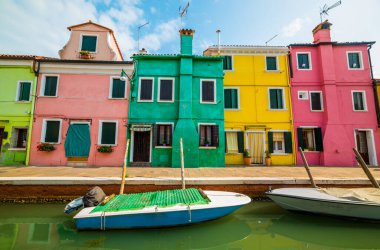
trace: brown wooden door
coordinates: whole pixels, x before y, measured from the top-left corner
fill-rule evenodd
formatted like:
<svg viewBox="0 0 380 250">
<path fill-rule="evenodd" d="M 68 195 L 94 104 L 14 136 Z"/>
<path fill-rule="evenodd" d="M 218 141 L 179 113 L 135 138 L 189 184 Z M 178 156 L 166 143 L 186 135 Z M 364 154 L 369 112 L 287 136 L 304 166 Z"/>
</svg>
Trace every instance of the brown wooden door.
<svg viewBox="0 0 380 250">
<path fill-rule="evenodd" d="M 150 160 L 150 131 L 145 132 L 141 132 L 135 131 L 134 133 L 134 137 L 133 144 L 134 142 L 133 149 L 133 162 L 149 162 Z"/>
<path fill-rule="evenodd" d="M 357 131 L 356 136 L 357 148 L 364 161 L 368 164 L 369 164 L 369 157 L 367 140 L 367 136 L 366 131 Z"/>
<path fill-rule="evenodd" d="M 1 151 L 2 145 L 4 133 L 4 128 L 0 128 L 0 153 Z"/>
</svg>

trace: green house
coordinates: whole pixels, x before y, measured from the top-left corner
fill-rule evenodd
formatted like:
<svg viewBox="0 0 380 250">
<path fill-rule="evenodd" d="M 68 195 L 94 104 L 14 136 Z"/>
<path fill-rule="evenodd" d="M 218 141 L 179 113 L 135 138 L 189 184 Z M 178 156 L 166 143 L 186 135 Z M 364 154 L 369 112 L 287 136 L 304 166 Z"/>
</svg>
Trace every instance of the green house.
<svg viewBox="0 0 380 250">
<path fill-rule="evenodd" d="M 181 38 L 181 53 L 173 55 L 157 55 L 142 53 L 133 56 L 135 71 L 131 82 L 128 133 L 131 142 L 130 145 L 129 160 L 133 166 L 172 167 L 181 167 L 180 152 L 180 137 L 183 140 L 185 167 L 225 167 L 224 155 L 225 149 L 224 124 L 223 63 L 223 58 L 215 56 L 203 56 L 193 55 L 192 50 L 193 30 L 183 29 L 179 31 Z"/>
<path fill-rule="evenodd" d="M 27 160 L 29 153 L 29 145 L 31 133 L 31 118 L 33 113 L 36 79 L 34 68 L 35 56 L 9 55 L 0 55 L 0 131 L 0 165 L 23 165 L 28 164 Z"/>
</svg>

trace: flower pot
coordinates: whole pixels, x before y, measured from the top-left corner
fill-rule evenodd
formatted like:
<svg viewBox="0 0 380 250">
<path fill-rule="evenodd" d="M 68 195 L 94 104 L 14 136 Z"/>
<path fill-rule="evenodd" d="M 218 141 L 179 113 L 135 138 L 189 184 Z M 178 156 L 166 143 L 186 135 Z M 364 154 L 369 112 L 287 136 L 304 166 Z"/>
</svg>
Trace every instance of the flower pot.
<svg viewBox="0 0 380 250">
<path fill-rule="evenodd" d="M 244 164 L 246 165 L 250 165 L 251 163 L 251 158 L 244 158 Z"/>
<path fill-rule="evenodd" d="M 266 166 L 270 166 L 271 164 L 271 159 L 272 158 L 269 157 L 265 158 L 265 162 Z"/>
</svg>

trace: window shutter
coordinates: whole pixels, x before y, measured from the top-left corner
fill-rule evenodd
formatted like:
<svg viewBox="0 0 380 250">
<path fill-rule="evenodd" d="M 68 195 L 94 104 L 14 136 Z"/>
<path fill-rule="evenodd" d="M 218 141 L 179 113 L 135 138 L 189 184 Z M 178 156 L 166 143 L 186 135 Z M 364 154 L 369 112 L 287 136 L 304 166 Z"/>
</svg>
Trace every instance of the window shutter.
<svg viewBox="0 0 380 250">
<path fill-rule="evenodd" d="M 284 132 L 285 146 L 285 153 L 292 153 L 292 136 L 291 132 Z"/>
<path fill-rule="evenodd" d="M 276 100 L 277 98 L 276 89 L 270 89 L 270 108 L 272 109 L 276 109 L 278 108 L 277 104 L 277 100 Z"/>
<path fill-rule="evenodd" d="M 125 81 L 121 81 L 120 79 L 113 79 L 112 94 L 112 98 L 124 98 L 125 96 Z"/>
<path fill-rule="evenodd" d="M 225 137 L 225 153 L 227 153 L 227 133 L 226 132 L 224 133 Z"/>
<path fill-rule="evenodd" d="M 45 138 L 45 142 L 49 142 L 56 143 L 59 141 L 59 130 L 60 122 L 58 121 L 47 121 L 46 124 Z"/>
<path fill-rule="evenodd" d="M 153 124 L 152 127 L 152 140 L 154 145 L 157 146 L 159 145 L 159 125 L 155 124 Z"/>
<path fill-rule="evenodd" d="M 237 109 L 238 107 L 237 93 L 237 89 L 231 89 L 231 108 Z"/>
<path fill-rule="evenodd" d="M 19 94 L 20 92 L 19 97 L 19 101 L 29 101 L 30 97 L 30 93 L 31 85 L 29 82 L 21 82 L 20 85 Z"/>
<path fill-rule="evenodd" d="M 116 123 L 114 122 L 103 122 L 102 125 L 101 144 L 115 144 L 116 140 Z"/>
<path fill-rule="evenodd" d="M 232 100 L 231 93 L 231 89 L 225 89 L 224 92 L 225 104 L 225 108 L 231 108 L 232 106 L 232 102 L 231 98 Z"/>
<path fill-rule="evenodd" d="M 268 149 L 269 153 L 273 153 L 273 132 L 268 132 Z"/>
<path fill-rule="evenodd" d="M 314 131 L 315 137 L 316 151 L 318 151 L 322 152 L 323 150 L 323 141 L 322 132 L 321 128 L 315 128 Z"/>
<path fill-rule="evenodd" d="M 96 45 L 97 37 L 95 36 L 83 36 L 82 39 L 82 45 L 81 49 L 82 51 L 86 51 L 95 52 L 96 50 Z"/>
<path fill-rule="evenodd" d="M 298 146 L 297 150 L 298 150 L 300 146 L 302 149 L 303 150 L 304 150 L 303 139 L 303 132 L 302 128 L 297 128 Z"/>
<path fill-rule="evenodd" d="M 266 57 L 266 64 L 267 68 L 265 69 L 270 70 L 277 70 L 277 66 L 276 59 L 278 58 L 274 57 Z"/>
<path fill-rule="evenodd" d="M 219 145 L 219 127 L 218 125 L 214 125 L 213 127 L 212 125 L 212 146 L 218 147 Z"/>
<path fill-rule="evenodd" d="M 45 83 L 44 96 L 55 96 L 56 94 L 57 86 L 57 82 L 58 78 L 55 76 L 47 76 L 45 79 Z"/>
<path fill-rule="evenodd" d="M 276 90 L 277 94 L 277 107 L 278 109 L 282 109 L 284 108 L 283 101 L 282 89 L 278 89 Z"/>
<path fill-rule="evenodd" d="M 238 146 L 238 152 L 240 153 L 244 153 L 244 132 L 237 132 Z"/>
</svg>

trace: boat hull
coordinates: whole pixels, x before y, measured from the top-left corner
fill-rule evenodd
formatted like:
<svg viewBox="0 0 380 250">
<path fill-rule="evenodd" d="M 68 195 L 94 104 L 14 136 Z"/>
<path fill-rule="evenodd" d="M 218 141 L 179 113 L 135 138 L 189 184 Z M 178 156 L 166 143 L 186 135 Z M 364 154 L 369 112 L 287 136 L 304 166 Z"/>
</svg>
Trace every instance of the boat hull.
<svg viewBox="0 0 380 250">
<path fill-rule="evenodd" d="M 376 203 L 354 201 L 338 198 L 325 194 L 320 194 L 317 190 L 305 188 L 305 189 L 297 188 L 292 189 L 290 188 L 278 189 L 266 193 L 267 196 L 284 209 L 292 211 L 313 213 L 334 216 L 362 219 L 375 220 L 380 220 L 380 204 L 374 204 Z M 303 190 L 306 195 L 301 195 Z"/>
<path fill-rule="evenodd" d="M 227 192 L 205 191 L 211 201 L 209 204 L 203 205 L 195 205 L 191 206 L 183 205 L 178 205 L 166 208 L 146 208 L 141 210 L 118 212 L 112 212 L 102 213 L 98 212 L 94 213 L 89 212 L 94 208 L 86 208 L 84 209 L 74 217 L 76 224 L 77 230 L 100 230 L 119 229 L 142 228 L 148 228 L 167 227 L 185 225 L 187 225 L 212 220 L 228 215 L 246 204 L 250 203 L 250 198 L 244 195 Z M 228 201 L 222 203 L 223 195 L 228 195 Z M 213 195 L 217 195 L 216 200 L 213 199 Z M 234 195 L 239 195 L 233 199 Z"/>
</svg>

